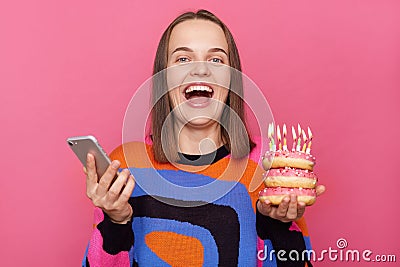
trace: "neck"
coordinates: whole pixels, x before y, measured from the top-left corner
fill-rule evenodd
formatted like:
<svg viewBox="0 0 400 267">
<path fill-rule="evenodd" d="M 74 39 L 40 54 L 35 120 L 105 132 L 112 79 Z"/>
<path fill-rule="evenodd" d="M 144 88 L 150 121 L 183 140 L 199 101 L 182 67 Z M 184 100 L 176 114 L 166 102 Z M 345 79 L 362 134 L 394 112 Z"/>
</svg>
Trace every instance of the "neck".
<svg viewBox="0 0 400 267">
<path fill-rule="evenodd" d="M 179 148 L 179 152 L 187 154 L 199 155 L 211 153 L 223 145 L 221 133 L 221 127 L 219 123 L 215 122 L 205 127 L 194 127 L 188 124 L 185 125 L 179 133 L 179 129 L 175 129 L 175 132 L 179 134 L 178 139 Z"/>
</svg>

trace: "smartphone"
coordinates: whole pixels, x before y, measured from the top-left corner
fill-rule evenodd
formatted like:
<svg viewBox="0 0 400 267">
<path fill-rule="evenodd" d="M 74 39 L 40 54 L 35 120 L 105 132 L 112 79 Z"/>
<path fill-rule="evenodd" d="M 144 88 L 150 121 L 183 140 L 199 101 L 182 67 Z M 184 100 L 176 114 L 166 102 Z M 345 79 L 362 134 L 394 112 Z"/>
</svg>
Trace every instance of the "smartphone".
<svg viewBox="0 0 400 267">
<path fill-rule="evenodd" d="M 73 151 L 84 166 L 86 167 L 87 155 L 90 152 L 95 158 L 96 166 L 96 170 L 99 178 L 102 177 L 105 172 L 111 163 L 111 160 L 103 149 L 99 144 L 95 137 L 91 135 L 81 136 L 71 137 L 66 140 L 68 144 Z"/>
</svg>

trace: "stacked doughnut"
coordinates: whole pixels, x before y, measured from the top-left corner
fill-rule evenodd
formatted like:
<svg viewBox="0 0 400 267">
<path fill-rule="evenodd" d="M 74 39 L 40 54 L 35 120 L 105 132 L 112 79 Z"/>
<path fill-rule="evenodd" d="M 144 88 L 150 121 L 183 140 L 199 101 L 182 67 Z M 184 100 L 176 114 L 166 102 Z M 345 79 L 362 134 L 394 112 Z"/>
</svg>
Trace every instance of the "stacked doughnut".
<svg viewBox="0 0 400 267">
<path fill-rule="evenodd" d="M 266 171 L 264 174 L 264 181 L 266 188 L 260 192 L 260 200 L 268 199 L 273 205 L 279 205 L 284 198 L 291 194 L 297 195 L 298 202 L 303 202 L 307 205 L 312 205 L 316 199 L 316 193 L 315 189 L 317 181 L 317 178 L 313 171 L 315 163 L 315 157 L 310 154 L 312 134 L 308 127 L 309 136 L 307 137 L 304 131 L 298 125 L 299 138 L 297 143 L 296 133 L 292 126 L 293 142 L 293 147 L 292 151 L 288 151 L 286 144 L 286 124 L 283 127 L 283 148 L 281 142 L 279 126 L 277 126 L 277 134 L 279 145 L 278 151 L 275 147 L 273 137 L 273 131 L 270 126 L 268 135 L 270 139 L 270 151 L 266 152 L 262 160 L 263 166 Z M 303 149 L 301 149 L 301 132 L 303 135 Z"/>
</svg>

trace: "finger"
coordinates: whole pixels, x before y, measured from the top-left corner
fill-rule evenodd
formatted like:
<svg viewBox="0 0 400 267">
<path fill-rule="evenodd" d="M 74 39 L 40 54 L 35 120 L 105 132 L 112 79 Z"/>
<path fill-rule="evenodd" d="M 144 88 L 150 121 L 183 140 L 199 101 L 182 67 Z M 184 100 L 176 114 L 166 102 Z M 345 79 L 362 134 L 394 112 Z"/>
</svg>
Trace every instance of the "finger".
<svg viewBox="0 0 400 267">
<path fill-rule="evenodd" d="M 125 187 L 121 193 L 120 198 L 119 196 L 119 201 L 123 202 L 121 203 L 127 202 L 130 198 L 132 194 L 133 190 L 135 186 L 135 181 L 133 176 L 131 175 L 130 174 L 126 183 Z"/>
<path fill-rule="evenodd" d="M 298 202 L 297 212 L 297 216 L 296 220 L 297 219 L 301 218 L 304 214 L 305 213 L 306 205 L 304 202 Z"/>
<path fill-rule="evenodd" d="M 324 185 L 318 185 L 316 188 L 316 195 L 319 196 L 325 192 L 326 188 Z"/>
<path fill-rule="evenodd" d="M 285 196 L 282 201 L 279 205 L 276 211 L 277 216 L 282 217 L 282 218 L 286 217 L 286 215 L 288 210 L 290 199 L 288 196 Z"/>
<path fill-rule="evenodd" d="M 97 184 L 98 178 L 96 171 L 95 159 L 93 155 L 89 153 L 87 155 L 86 171 L 87 169 L 87 187 L 90 188 L 91 188 Z"/>
<path fill-rule="evenodd" d="M 98 195 L 106 195 L 107 191 L 108 191 L 113 180 L 117 173 L 120 163 L 118 160 L 114 160 L 109 166 L 103 176 L 100 178 L 99 183 L 97 190 Z"/>
<path fill-rule="evenodd" d="M 108 193 L 107 194 L 107 199 L 111 201 L 115 201 L 118 199 L 121 192 L 122 188 L 125 184 L 130 174 L 129 170 L 128 169 L 124 169 L 118 176 L 109 189 Z"/>
<path fill-rule="evenodd" d="M 290 197 L 290 202 L 289 202 L 287 211 L 286 215 L 287 219 L 291 220 L 295 220 L 297 218 L 298 214 L 297 206 L 298 206 L 297 200 L 297 196 L 295 194 L 291 194 Z"/>
<path fill-rule="evenodd" d="M 262 214 L 266 216 L 270 216 L 270 215 L 272 211 L 272 203 L 267 199 L 263 200 L 259 199 L 257 207 L 258 207 L 258 211 Z"/>
<path fill-rule="evenodd" d="M 83 171 L 85 174 L 86 176 L 88 172 L 85 166 L 83 166 Z"/>
</svg>

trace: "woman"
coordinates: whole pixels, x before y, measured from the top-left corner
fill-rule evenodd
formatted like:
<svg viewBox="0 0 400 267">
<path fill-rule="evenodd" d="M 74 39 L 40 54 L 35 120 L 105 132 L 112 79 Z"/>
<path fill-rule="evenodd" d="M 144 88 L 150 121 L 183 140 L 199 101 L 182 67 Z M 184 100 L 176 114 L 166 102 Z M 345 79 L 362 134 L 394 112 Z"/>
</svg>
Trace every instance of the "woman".
<svg viewBox="0 0 400 267">
<path fill-rule="evenodd" d="M 118 148 L 110 155 L 114 160 L 105 174 L 99 180 L 96 174 L 94 157 L 88 153 L 87 168 L 87 194 L 97 208 L 95 215 L 95 227 L 83 265 L 90 266 L 264 266 L 305 266 L 307 259 L 288 257 L 290 251 L 295 250 L 299 255 L 310 247 L 302 216 L 305 210 L 305 203 L 298 203 L 295 195 L 287 196 L 279 207 L 256 200 L 261 187 L 251 194 L 247 190 L 253 175 L 261 175 L 262 169 L 257 166 L 254 149 L 257 145 L 247 133 L 244 117 L 241 81 L 237 71 L 241 71 L 239 55 L 232 35 L 228 29 L 218 18 L 208 11 L 201 10 L 196 13 L 188 12 L 175 19 L 165 31 L 158 46 L 153 72 L 163 79 L 154 80 L 151 131 L 151 140 L 148 144 L 128 143 Z M 156 185 L 151 192 L 144 187 L 160 178 L 179 186 L 170 188 Z M 212 189 L 199 194 L 195 190 L 188 194 L 180 188 L 199 189 L 211 185 Z M 265 257 L 272 249 L 286 251 L 286 259 L 272 254 Z M 221 188 L 225 189 L 216 197 L 209 197 Z M 226 69 L 216 76 L 213 68 Z M 322 194 L 323 187 L 319 187 L 317 191 Z M 115 177 L 119 168 L 124 169 Z"/>
</svg>

